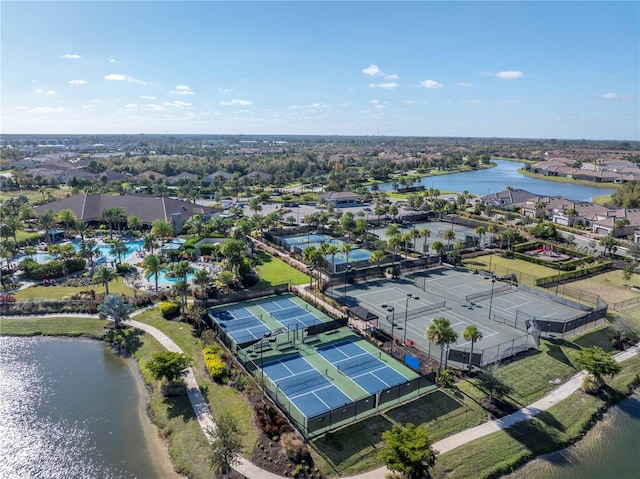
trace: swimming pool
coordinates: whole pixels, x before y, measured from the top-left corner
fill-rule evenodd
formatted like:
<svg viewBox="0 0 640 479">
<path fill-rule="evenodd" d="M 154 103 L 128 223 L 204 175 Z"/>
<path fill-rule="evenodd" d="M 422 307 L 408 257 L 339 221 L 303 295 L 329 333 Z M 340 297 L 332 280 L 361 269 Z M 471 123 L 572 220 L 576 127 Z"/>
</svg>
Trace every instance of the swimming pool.
<svg viewBox="0 0 640 479">
<path fill-rule="evenodd" d="M 143 247 L 145 241 L 137 240 L 131 240 L 123 242 L 127 248 L 127 250 L 122 256 L 122 261 L 125 261 L 131 258 L 134 253 Z M 100 261 L 102 262 L 109 262 L 116 261 L 116 259 L 110 252 L 110 245 L 99 245 L 98 249 L 102 255 L 98 258 L 105 258 Z M 71 243 L 78 252 L 81 248 L 81 240 L 75 240 Z"/>
<path fill-rule="evenodd" d="M 181 278 L 166 276 L 169 270 L 165 269 L 158 274 L 158 286 L 172 286 L 178 282 Z M 195 269 L 193 273 L 188 273 L 186 279 L 188 283 L 192 281 L 194 277 L 194 273 L 199 270 Z M 154 274 L 147 276 L 147 280 L 153 285 L 155 285 L 155 279 Z"/>
</svg>

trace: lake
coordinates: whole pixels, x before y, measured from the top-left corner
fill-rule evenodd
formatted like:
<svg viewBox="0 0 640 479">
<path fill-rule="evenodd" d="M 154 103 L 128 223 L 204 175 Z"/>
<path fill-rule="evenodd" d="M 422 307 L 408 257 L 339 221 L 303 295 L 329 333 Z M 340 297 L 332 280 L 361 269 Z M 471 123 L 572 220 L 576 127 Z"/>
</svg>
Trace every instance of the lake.
<svg viewBox="0 0 640 479">
<path fill-rule="evenodd" d="M 102 478 L 106 479 L 178 477 L 171 469 L 166 449 L 146 414 L 146 391 L 135 362 L 116 355 L 109 346 L 100 341 L 62 338 L 30 338 L 0 337 L 0 432 L 0 478 Z"/>
<path fill-rule="evenodd" d="M 637 391 L 633 396 L 623 401 L 606 413 L 603 419 L 575 445 L 561 451 L 546 455 L 532 461 L 515 472 L 503 477 L 503 479 L 633 479 L 640 477 L 635 456 L 638 451 L 638 437 L 640 437 L 640 395 Z"/>
<path fill-rule="evenodd" d="M 479 195 L 485 195 L 505 190 L 509 186 L 515 189 L 522 189 L 543 196 L 558 196 L 577 201 L 590 201 L 595 196 L 611 194 L 616 190 L 612 188 L 601 188 L 568 183 L 563 183 L 529 177 L 517 172 L 518 168 L 522 168 L 526 165 L 520 162 L 491 159 L 497 166 L 493 168 L 421 178 L 420 184 L 427 188 L 434 188 L 444 191 L 461 192 L 465 190 L 472 194 Z M 379 184 L 379 189 L 385 191 L 392 191 L 391 183 Z"/>
</svg>

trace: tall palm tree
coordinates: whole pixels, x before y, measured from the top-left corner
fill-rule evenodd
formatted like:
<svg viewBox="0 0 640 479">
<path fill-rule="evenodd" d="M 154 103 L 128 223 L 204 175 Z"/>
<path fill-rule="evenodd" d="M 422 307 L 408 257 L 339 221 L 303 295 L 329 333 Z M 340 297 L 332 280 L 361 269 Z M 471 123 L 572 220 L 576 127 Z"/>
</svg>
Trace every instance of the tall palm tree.
<svg viewBox="0 0 640 479">
<path fill-rule="evenodd" d="M 376 264 L 378 268 L 379 270 L 380 268 L 380 264 L 383 259 L 384 259 L 385 255 L 384 251 L 382 250 L 376 250 L 371 253 L 369 260 L 369 261 Z"/>
<path fill-rule="evenodd" d="M 201 269 L 194 273 L 193 283 L 199 287 L 200 291 L 204 293 L 206 286 L 211 280 L 211 278 L 207 270 Z"/>
<path fill-rule="evenodd" d="M 86 232 L 88 228 L 87 222 L 80 220 L 77 219 L 74 224 L 74 228 L 78 233 L 80 235 L 81 241 L 84 241 Z"/>
<path fill-rule="evenodd" d="M 426 338 L 440 347 L 440 357 L 438 373 L 439 375 L 442 370 L 442 365 L 445 346 L 447 346 L 457 340 L 457 334 L 447 319 L 443 317 L 438 317 L 433 319 L 425 334 Z"/>
<path fill-rule="evenodd" d="M 184 227 L 189 233 L 194 235 L 194 236 L 198 237 L 202 236 L 205 230 L 205 223 L 200 215 L 194 215 L 185 222 Z"/>
<path fill-rule="evenodd" d="M 130 215 L 127 219 L 127 228 L 136 232 L 140 231 L 143 227 L 143 223 L 141 219 L 136 215 Z"/>
<path fill-rule="evenodd" d="M 413 250 L 416 251 L 416 242 L 418 238 L 419 238 L 421 234 L 420 230 L 416 228 L 412 228 L 409 233 L 413 240 Z"/>
<path fill-rule="evenodd" d="M 447 246 L 450 246 L 452 241 L 456 239 L 455 231 L 452 229 L 448 229 L 442 234 L 442 238 L 447 241 Z"/>
<path fill-rule="evenodd" d="M 154 254 L 149 254 L 144 257 L 143 262 L 143 270 L 145 277 L 152 275 L 154 275 L 155 283 L 155 291 L 158 292 L 158 277 L 160 272 L 162 272 L 166 265 L 162 261 L 160 255 Z"/>
<path fill-rule="evenodd" d="M 126 245 L 122 239 L 116 238 L 111 244 L 109 250 L 110 254 L 116 258 L 118 264 L 122 264 L 122 255 L 126 254 L 128 250 Z"/>
<path fill-rule="evenodd" d="M 429 251 L 428 244 L 428 239 L 430 238 L 431 234 L 431 230 L 428 228 L 424 228 L 420 230 L 420 235 L 425 238 L 424 239 L 423 252 L 426 253 Z"/>
<path fill-rule="evenodd" d="M 157 219 L 152 222 L 151 232 L 158 237 L 162 239 L 163 246 L 168 237 L 174 234 L 174 229 L 172 223 L 165 219 Z"/>
<path fill-rule="evenodd" d="M 145 235 L 143 239 L 144 243 L 143 245 L 144 249 L 150 251 L 153 255 L 155 248 L 159 247 L 158 246 L 157 239 L 156 235 L 152 233 L 149 233 Z"/>
<path fill-rule="evenodd" d="M 25 226 L 24 222 L 18 215 L 12 215 L 7 218 L 4 221 L 5 226 L 9 229 L 13 237 L 14 242 L 17 243 L 17 232 L 23 230 L 24 230 Z"/>
<path fill-rule="evenodd" d="M 45 231 L 45 242 L 50 243 L 51 238 L 49 233 L 52 228 L 57 224 L 56 213 L 52 210 L 47 210 L 41 215 L 38 220 L 40 225 Z"/>
<path fill-rule="evenodd" d="M 345 262 L 348 267 L 349 264 L 349 256 L 350 252 L 354 249 L 353 245 L 349 243 L 345 243 L 340 247 L 340 252 L 344 253 L 345 255 Z"/>
<path fill-rule="evenodd" d="M 479 245 L 482 245 L 482 240 L 485 234 L 486 234 L 486 230 L 483 226 L 479 226 L 475 228 L 475 233 L 478 235 L 479 239 Z"/>
<path fill-rule="evenodd" d="M 471 341 L 471 350 L 469 360 L 469 371 L 473 370 L 472 369 L 472 362 L 474 346 L 477 341 L 481 340 L 483 336 L 479 329 L 474 325 L 468 325 L 464 330 L 462 334 L 464 341 Z"/>
<path fill-rule="evenodd" d="M 89 259 L 90 265 L 90 272 L 93 273 L 94 263 L 94 257 L 98 257 L 101 255 L 101 251 L 99 248 L 95 239 L 90 239 L 86 241 L 81 241 L 80 246 L 80 256 L 86 259 Z"/>
<path fill-rule="evenodd" d="M 72 210 L 67 208 L 62 210 L 58 214 L 58 222 L 64 226 L 65 233 L 65 237 L 67 237 L 70 228 L 73 223 L 74 225 L 77 220 L 76 214 Z"/>
<path fill-rule="evenodd" d="M 439 258 L 439 261 L 442 261 L 442 256 L 444 253 L 445 249 L 445 245 L 440 241 L 434 241 L 431 246 L 431 249 L 435 251 Z"/>
<path fill-rule="evenodd" d="M 108 295 L 109 293 L 109 282 L 117 277 L 117 273 L 109 267 L 105 266 L 101 266 L 96 269 L 92 278 L 96 281 L 103 282 L 105 289 L 105 294 Z"/>
<path fill-rule="evenodd" d="M 114 226 L 117 226 L 119 232 L 120 226 L 122 222 L 126 221 L 127 217 L 126 213 L 123 207 L 117 206 L 110 207 L 104 208 L 101 214 L 101 219 L 108 224 L 109 232 L 109 237 L 112 237 L 113 231 Z"/>
</svg>

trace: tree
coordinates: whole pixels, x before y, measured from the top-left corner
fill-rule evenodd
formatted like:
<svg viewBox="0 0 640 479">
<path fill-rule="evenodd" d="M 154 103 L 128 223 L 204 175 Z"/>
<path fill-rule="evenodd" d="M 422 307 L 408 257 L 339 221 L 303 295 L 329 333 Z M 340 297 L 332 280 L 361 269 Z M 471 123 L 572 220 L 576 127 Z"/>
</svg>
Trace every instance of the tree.
<svg viewBox="0 0 640 479">
<path fill-rule="evenodd" d="M 444 253 L 445 249 L 445 245 L 440 241 L 434 241 L 431 246 L 431 249 L 434 250 L 440 259 L 441 262 L 441 258 Z"/>
<path fill-rule="evenodd" d="M 627 286 L 630 279 L 632 278 L 633 274 L 633 269 L 629 266 L 625 266 L 622 273 L 622 277 L 624 282 L 624 285 Z"/>
<path fill-rule="evenodd" d="M 173 224 L 167 220 L 163 219 L 157 219 L 152 222 L 151 232 L 157 237 L 161 238 L 163 246 L 168 236 L 173 235 L 174 231 Z"/>
<path fill-rule="evenodd" d="M 109 250 L 110 254 L 116 258 L 118 264 L 122 264 L 122 256 L 128 252 L 128 248 L 122 239 L 117 238 L 112 241 Z"/>
<path fill-rule="evenodd" d="M 116 329 L 120 329 L 122 322 L 128 320 L 133 309 L 131 305 L 125 302 L 123 297 L 121 295 L 113 294 L 107 294 L 102 304 L 98 306 L 98 309 L 101 319 L 110 318 L 114 321 L 114 325 Z"/>
<path fill-rule="evenodd" d="M 573 355 L 574 362 L 578 367 L 586 370 L 590 374 L 598 388 L 604 384 L 603 376 L 616 376 L 622 369 L 621 365 L 605 351 L 601 348 L 597 346 L 590 346 L 582 349 Z"/>
<path fill-rule="evenodd" d="M 190 366 L 190 360 L 185 354 L 169 351 L 164 351 L 159 353 L 154 354 L 151 361 L 148 362 L 146 366 L 156 380 L 160 380 L 164 379 L 168 382 L 172 382 L 184 377 L 187 373 L 186 369 Z"/>
<path fill-rule="evenodd" d="M 8 229 L 12 235 L 15 243 L 17 243 L 17 231 L 23 230 L 25 227 L 23 220 L 20 217 L 12 215 L 4 220 L 4 224 Z"/>
<path fill-rule="evenodd" d="M 141 219 L 136 215 L 130 215 L 127 219 L 127 227 L 135 232 L 139 231 L 143 228 L 143 223 Z"/>
<path fill-rule="evenodd" d="M 432 446 L 428 433 L 427 427 L 423 425 L 417 426 L 410 423 L 405 425 L 394 424 L 391 429 L 382 433 L 384 444 L 379 456 L 389 469 L 401 473 L 409 479 L 431 478 L 429 471 L 435 464 L 438 453 Z"/>
<path fill-rule="evenodd" d="M 109 293 L 109 282 L 117 277 L 117 273 L 109 267 L 105 266 L 99 266 L 95 271 L 93 277 L 94 281 L 97 281 L 103 283 L 105 287 L 105 294 L 108 295 Z"/>
<path fill-rule="evenodd" d="M 474 325 L 468 325 L 464 330 L 462 334 L 464 341 L 471 341 L 471 348 L 469 362 L 469 371 L 473 370 L 472 369 L 472 362 L 474 346 L 476 342 L 480 340 L 483 336 L 479 329 Z"/>
<path fill-rule="evenodd" d="M 245 254 L 246 254 L 247 250 L 246 244 L 241 240 L 232 239 L 227 241 L 221 245 L 220 250 L 226 259 L 228 268 L 237 276 Z"/>
<path fill-rule="evenodd" d="M 58 222 L 64 226 L 65 236 L 68 236 L 68 233 L 71 226 L 73 224 L 78 220 L 73 210 L 69 209 L 62 209 L 58 214 Z"/>
<path fill-rule="evenodd" d="M 81 241 L 79 254 L 82 258 L 89 259 L 90 265 L 90 270 L 93 274 L 94 262 L 94 257 L 98 257 L 101 255 L 101 251 L 98 246 L 96 239 L 90 239 L 86 241 Z"/>
<path fill-rule="evenodd" d="M 442 233 L 442 238 L 447 241 L 447 246 L 450 246 L 451 242 L 456 239 L 455 231 L 452 229 L 448 229 Z"/>
<path fill-rule="evenodd" d="M 495 363 L 483 369 L 477 377 L 480 382 L 482 387 L 487 391 L 489 403 L 493 402 L 493 396 L 502 396 L 508 394 L 512 389 L 497 376 L 498 364 Z"/>
<path fill-rule="evenodd" d="M 152 233 L 149 233 L 145 235 L 143 239 L 144 243 L 143 245 L 144 249 L 150 251 L 153 255 L 155 248 L 159 247 L 158 246 L 157 239 L 156 235 Z"/>
<path fill-rule="evenodd" d="M 117 206 L 112 207 L 108 207 L 103 209 L 101 216 L 102 221 L 106 222 L 108 226 L 109 232 L 109 236 L 112 237 L 113 229 L 116 225 L 119 231 L 122 222 L 126 221 L 127 217 L 126 213 L 123 207 Z"/>
<path fill-rule="evenodd" d="M 55 226 L 57 221 L 55 212 L 52 210 L 48 210 L 42 214 L 38 219 L 40 225 L 45 231 L 45 241 L 50 244 L 51 237 L 49 231 Z"/>
<path fill-rule="evenodd" d="M 230 467 L 236 463 L 238 455 L 243 451 L 243 434 L 241 430 L 239 421 L 234 417 L 227 413 L 223 413 L 216 421 L 215 428 L 211 428 L 208 432 L 211 440 L 211 463 L 215 470 L 223 470 L 226 478 L 229 478 Z"/>
<path fill-rule="evenodd" d="M 153 275 L 155 280 L 155 291 L 158 292 L 158 277 L 160 272 L 162 272 L 165 266 L 160 256 L 156 254 L 151 254 L 145 256 L 143 260 L 143 269 L 145 277 Z"/>
<path fill-rule="evenodd" d="M 604 247 L 604 254 L 610 253 L 611 254 L 616 252 L 618 247 L 618 242 L 612 235 L 603 236 L 600 240 L 600 245 Z"/>
<path fill-rule="evenodd" d="M 451 326 L 449 320 L 443 317 L 438 317 L 433 319 L 430 325 L 427 329 L 425 335 L 428 340 L 437 344 L 441 348 L 438 373 L 440 373 L 442 369 L 442 365 L 445 346 L 447 346 L 457 340 L 457 333 Z"/>
</svg>

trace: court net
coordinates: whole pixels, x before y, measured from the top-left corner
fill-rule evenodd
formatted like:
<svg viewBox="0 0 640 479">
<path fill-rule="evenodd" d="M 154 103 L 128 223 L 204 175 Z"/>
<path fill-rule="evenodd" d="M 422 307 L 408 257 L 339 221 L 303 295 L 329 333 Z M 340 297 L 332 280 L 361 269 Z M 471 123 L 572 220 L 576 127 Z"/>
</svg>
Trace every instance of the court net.
<svg viewBox="0 0 640 479">
<path fill-rule="evenodd" d="M 417 309 L 409 311 L 406 316 L 408 320 L 417 318 L 423 316 L 425 313 L 436 310 L 441 309 L 446 307 L 446 301 L 441 301 L 443 302 L 436 303 Z"/>
<path fill-rule="evenodd" d="M 289 396 L 289 395 L 301 392 L 307 390 L 314 390 L 316 386 L 324 385 L 327 381 L 323 374 L 316 370 L 310 370 L 312 371 L 305 372 L 289 377 L 283 379 L 277 382 L 277 387 L 279 388 Z"/>
<path fill-rule="evenodd" d="M 361 357 L 348 358 L 339 362 L 336 366 L 339 372 L 341 372 L 346 375 L 353 372 L 366 370 L 377 369 L 380 365 L 380 360 L 377 358 L 368 354 Z"/>
<path fill-rule="evenodd" d="M 489 290 L 471 294 L 465 296 L 465 300 L 468 301 L 483 299 L 485 299 L 497 294 L 501 293 L 506 292 L 512 289 L 512 284 L 511 283 L 505 284 L 499 286 L 495 286 Z"/>
</svg>

